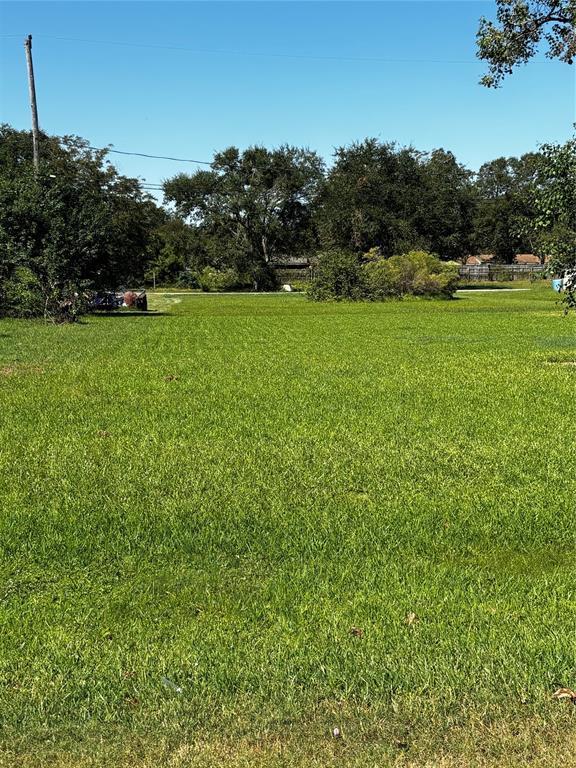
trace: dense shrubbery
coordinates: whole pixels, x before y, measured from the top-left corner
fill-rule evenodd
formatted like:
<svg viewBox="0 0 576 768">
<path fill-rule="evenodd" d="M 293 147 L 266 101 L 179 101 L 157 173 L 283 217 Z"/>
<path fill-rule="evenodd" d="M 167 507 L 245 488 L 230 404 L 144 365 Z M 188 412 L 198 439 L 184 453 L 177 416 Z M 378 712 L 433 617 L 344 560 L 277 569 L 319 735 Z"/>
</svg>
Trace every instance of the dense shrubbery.
<svg viewBox="0 0 576 768">
<path fill-rule="evenodd" d="M 206 292 L 220 292 L 251 289 L 256 290 L 276 290 L 278 286 L 273 270 L 265 265 L 259 265 L 246 272 L 240 272 L 233 268 L 219 269 L 207 266 L 198 273 L 191 273 L 190 282 L 194 281 L 196 285 Z"/>
<path fill-rule="evenodd" d="M 2 125 L 0 129 L 0 313 L 27 316 L 40 314 L 55 321 L 72 321 L 82 309 L 81 297 L 85 288 L 110 289 L 142 280 L 152 233 L 166 216 L 143 191 L 138 180 L 122 176 L 106 159 L 106 151 L 91 149 L 87 142 L 76 137 L 40 137 L 40 165 L 37 172 L 32 166 L 30 135 Z"/>
<path fill-rule="evenodd" d="M 207 266 L 197 276 L 197 281 L 199 286 L 203 291 L 208 292 L 228 291 L 242 286 L 242 281 L 241 276 L 233 269 L 218 270 Z"/>
<path fill-rule="evenodd" d="M 317 262 L 308 292 L 309 297 L 316 301 L 336 299 L 359 300 L 366 297 L 364 276 L 360 259 L 357 255 L 344 251 L 334 250 L 319 254 Z"/>
<path fill-rule="evenodd" d="M 1 281 L 0 288 L 0 302 L 2 306 L 2 314 L 6 316 L 33 317 L 41 315 L 44 310 L 40 287 L 32 272 L 24 267 L 16 267 L 11 271 L 10 276 Z"/>
<path fill-rule="evenodd" d="M 454 294 L 458 280 L 458 268 L 456 264 L 443 262 L 432 255 L 422 251 L 415 251 L 385 259 L 379 256 L 378 252 L 373 249 L 363 258 L 343 251 L 333 251 L 320 254 L 308 295 L 312 300 L 383 300 L 391 298 L 401 298 L 406 295 L 449 298 Z"/>
<path fill-rule="evenodd" d="M 454 265 L 442 262 L 437 258 L 423 251 L 413 251 L 404 255 L 394 256 L 389 259 L 380 259 L 366 262 L 362 267 L 366 282 L 367 298 L 374 300 L 380 300 L 393 297 L 400 298 L 405 295 L 450 297 L 454 293 L 458 280 L 458 268 Z"/>
</svg>

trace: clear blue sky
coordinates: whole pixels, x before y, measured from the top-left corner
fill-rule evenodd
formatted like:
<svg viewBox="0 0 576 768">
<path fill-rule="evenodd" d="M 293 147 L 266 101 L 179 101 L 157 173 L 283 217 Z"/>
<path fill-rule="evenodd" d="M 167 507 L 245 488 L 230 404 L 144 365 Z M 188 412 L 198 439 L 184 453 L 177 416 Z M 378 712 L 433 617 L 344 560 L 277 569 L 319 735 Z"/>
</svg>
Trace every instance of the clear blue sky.
<svg viewBox="0 0 576 768">
<path fill-rule="evenodd" d="M 0 119 L 22 130 L 30 125 L 23 35 L 32 33 L 41 128 L 52 134 L 77 133 L 97 147 L 112 143 L 117 149 L 210 160 L 214 151 L 233 144 L 242 148 L 257 142 L 271 147 L 284 143 L 313 147 L 329 161 L 334 147 L 372 136 L 425 150 L 443 146 L 473 170 L 489 159 L 534 150 L 539 142 L 566 140 L 576 119 L 574 67 L 543 59 L 521 68 L 495 92 L 477 84 L 485 67 L 475 59 L 475 35 L 480 15 L 493 16 L 496 3 L 461 0 L 457 2 L 234 2 L 3 2 L 0 8 Z M 113 156 L 122 172 L 157 182 L 180 171 L 190 171 L 193 166 L 165 161 Z"/>
</svg>

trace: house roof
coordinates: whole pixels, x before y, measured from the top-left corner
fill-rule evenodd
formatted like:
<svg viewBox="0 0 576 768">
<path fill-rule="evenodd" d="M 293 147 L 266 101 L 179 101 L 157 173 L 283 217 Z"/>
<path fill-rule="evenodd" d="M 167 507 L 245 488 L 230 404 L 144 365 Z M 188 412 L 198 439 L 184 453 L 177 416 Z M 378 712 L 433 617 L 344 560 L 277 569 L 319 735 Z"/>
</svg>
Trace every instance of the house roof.
<svg viewBox="0 0 576 768">
<path fill-rule="evenodd" d="M 541 264 L 539 257 L 534 254 L 517 254 L 514 258 L 514 263 L 519 264 Z"/>
<path fill-rule="evenodd" d="M 478 256 L 469 256 L 466 260 L 465 264 L 473 266 L 480 265 L 482 264 L 482 262 Z"/>
<path fill-rule="evenodd" d="M 477 258 L 482 262 L 482 263 L 491 261 L 495 258 L 495 254 L 478 254 Z"/>
</svg>

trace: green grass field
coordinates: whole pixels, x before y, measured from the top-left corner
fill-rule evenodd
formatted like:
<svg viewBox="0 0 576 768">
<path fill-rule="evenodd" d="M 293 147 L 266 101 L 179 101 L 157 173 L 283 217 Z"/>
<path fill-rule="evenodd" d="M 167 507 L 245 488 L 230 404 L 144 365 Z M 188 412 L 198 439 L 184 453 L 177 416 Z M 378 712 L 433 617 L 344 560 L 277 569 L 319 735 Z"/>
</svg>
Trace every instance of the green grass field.
<svg viewBox="0 0 576 768">
<path fill-rule="evenodd" d="M 0 548 L 0 701 L 2 766 L 131 766 L 417 766 L 576 765 L 576 706 L 550 696 L 560 686 L 576 687 L 574 442 L 576 361 L 574 317 L 565 317 L 547 285 L 523 292 L 468 293 L 451 302 L 417 300 L 379 304 L 313 304 L 301 296 L 153 296 L 148 316 L 89 317 L 82 324 L 57 327 L 30 321 L 0 321 Z"/>
</svg>

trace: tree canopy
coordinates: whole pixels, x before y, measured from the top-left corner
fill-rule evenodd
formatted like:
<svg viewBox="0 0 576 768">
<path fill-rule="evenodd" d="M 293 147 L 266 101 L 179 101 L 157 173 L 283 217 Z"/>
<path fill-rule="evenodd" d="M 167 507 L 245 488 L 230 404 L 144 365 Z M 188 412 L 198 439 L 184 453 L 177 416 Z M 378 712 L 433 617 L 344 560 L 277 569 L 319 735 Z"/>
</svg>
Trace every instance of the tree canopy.
<svg viewBox="0 0 576 768">
<path fill-rule="evenodd" d="M 535 189 L 534 202 L 535 215 L 526 222 L 526 228 L 537 240 L 539 250 L 549 258 L 552 268 L 559 272 L 576 270 L 576 137 L 562 144 L 546 144 L 541 147 L 541 161 L 538 167 L 538 184 Z"/>
<path fill-rule="evenodd" d="M 393 143 L 383 143 L 374 137 L 336 150 L 334 166 L 328 174 L 319 205 L 320 232 L 325 247 L 334 247 L 361 253 L 377 247 L 383 255 L 388 256 L 415 248 L 424 248 L 448 258 L 461 258 L 470 248 L 472 206 L 472 174 L 457 162 L 453 154 L 442 149 L 426 154 L 409 147 L 398 147 Z"/>
<path fill-rule="evenodd" d="M 488 87 L 498 87 L 506 75 L 511 74 L 515 66 L 526 62 L 534 56 L 541 41 L 545 41 L 547 45 L 546 55 L 550 58 L 556 58 L 571 65 L 576 55 L 576 0 L 497 0 L 497 23 L 481 17 L 477 37 L 477 56 L 489 63 L 488 73 L 481 78 L 482 84 Z"/>
<path fill-rule="evenodd" d="M 313 218 L 314 203 L 324 177 L 324 163 L 316 153 L 309 150 L 286 146 L 271 150 L 254 145 L 242 152 L 233 146 L 216 154 L 210 170 L 200 170 L 191 175 L 180 174 L 164 183 L 165 199 L 175 205 L 176 211 L 194 226 L 202 227 L 205 232 L 228 243 L 229 259 L 238 269 L 256 272 L 277 256 L 311 248 L 315 245 Z"/>
<path fill-rule="evenodd" d="M 0 307 L 7 307 L 6 286 L 16 278 L 39 295 L 46 308 L 57 307 L 62 298 L 86 287 L 110 289 L 147 280 L 213 290 L 241 287 L 272 288 L 276 280 L 273 264 L 335 251 L 361 257 L 370 251 L 379 261 L 412 251 L 425 251 L 445 261 L 462 261 L 472 253 L 493 253 L 499 262 L 510 262 L 518 252 L 532 252 L 549 259 L 558 272 L 576 264 L 575 139 L 563 145 L 545 145 L 539 152 L 489 161 L 474 175 L 445 148 L 424 152 L 371 138 L 337 149 L 329 171 L 317 154 L 307 149 L 251 147 L 242 152 L 234 146 L 216 154 L 209 170 L 177 175 L 164 183 L 166 209 L 159 208 L 136 180 L 120 175 L 103 150 L 94 150 L 81 138 L 40 136 L 42 160 L 38 174 L 33 170 L 30 134 L 0 125 Z M 381 266 L 366 270 L 379 278 L 388 272 Z"/>
<path fill-rule="evenodd" d="M 528 153 L 519 158 L 509 157 L 501 157 L 482 165 L 477 175 L 475 186 L 476 199 L 474 213 L 474 250 L 483 253 L 493 253 L 500 262 L 511 262 L 516 252 L 534 252 L 538 248 L 535 239 L 527 228 L 527 223 L 535 213 L 535 196 L 538 183 L 538 170 L 542 161 L 541 153 Z"/>
<path fill-rule="evenodd" d="M 3 124 L 0 128 L 0 234 L 1 272 L 5 280 L 18 269 L 26 269 L 33 277 L 42 296 L 46 313 L 55 312 L 64 299 L 82 286 L 112 288 L 124 283 L 142 280 L 152 231 L 166 216 L 142 190 L 138 180 L 122 176 L 106 159 L 106 150 L 92 150 L 84 140 L 73 136 L 58 138 L 42 134 L 40 138 L 41 164 L 37 174 L 32 166 L 30 132 L 19 132 Z"/>
</svg>

